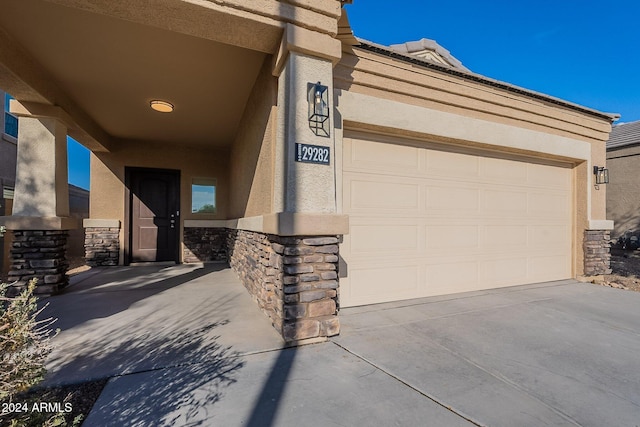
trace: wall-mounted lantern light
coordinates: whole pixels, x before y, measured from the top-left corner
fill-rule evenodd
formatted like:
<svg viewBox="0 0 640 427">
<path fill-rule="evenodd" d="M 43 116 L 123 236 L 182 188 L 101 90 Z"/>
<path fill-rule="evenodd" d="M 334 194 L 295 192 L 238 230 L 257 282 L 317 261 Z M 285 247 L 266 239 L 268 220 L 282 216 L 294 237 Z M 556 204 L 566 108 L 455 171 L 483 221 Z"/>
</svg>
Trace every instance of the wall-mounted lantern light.
<svg viewBox="0 0 640 427">
<path fill-rule="evenodd" d="M 601 184 L 608 184 L 609 182 L 609 170 L 603 167 L 595 166 L 594 165 L 593 170 L 595 177 L 595 183 L 596 187 Z"/>
<path fill-rule="evenodd" d="M 308 115 L 310 127 L 315 134 L 319 136 L 329 136 L 328 122 L 329 116 L 328 87 L 319 83 L 308 83 L 308 102 L 309 108 Z"/>
</svg>

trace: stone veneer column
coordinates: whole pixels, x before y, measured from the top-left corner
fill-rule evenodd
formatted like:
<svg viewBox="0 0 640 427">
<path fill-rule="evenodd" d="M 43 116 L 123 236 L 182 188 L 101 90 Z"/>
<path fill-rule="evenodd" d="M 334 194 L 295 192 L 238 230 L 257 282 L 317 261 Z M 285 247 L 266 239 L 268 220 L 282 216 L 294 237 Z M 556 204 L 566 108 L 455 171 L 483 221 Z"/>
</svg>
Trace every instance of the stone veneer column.
<svg viewBox="0 0 640 427">
<path fill-rule="evenodd" d="M 32 278 L 38 279 L 36 292 L 48 294 L 57 292 L 68 284 L 67 276 L 68 264 L 65 253 L 69 229 L 77 228 L 79 220 L 69 217 L 69 207 L 67 165 L 67 125 L 57 116 L 48 117 L 47 113 L 60 113 L 50 106 L 35 103 L 17 104 L 17 111 L 12 100 L 11 111 L 19 116 L 18 124 L 19 128 L 15 191 L 11 216 L 6 216 L 0 219 L 13 234 L 14 240 L 11 249 L 11 269 L 8 276 L 9 281 L 15 281 L 20 287 Z"/>
<path fill-rule="evenodd" d="M 286 342 L 290 342 L 337 335 L 340 329 L 337 315 L 338 303 L 338 246 L 339 238 L 335 236 L 284 237 L 240 230 L 234 230 L 229 232 L 229 262 L 260 307 L 271 320 L 273 325 L 282 335 Z"/>
<path fill-rule="evenodd" d="M 584 276 L 591 276 L 611 273 L 610 262 L 611 258 L 610 249 L 610 230 L 585 230 L 583 246 L 584 252 Z"/>
<path fill-rule="evenodd" d="M 35 277 L 38 281 L 35 293 L 54 294 L 69 284 L 67 275 L 68 263 L 65 257 L 68 234 L 67 230 L 16 230 L 12 232 L 14 238 L 11 249 L 11 269 L 8 276 L 9 283 L 18 281 L 18 285 L 22 286 Z"/>
<path fill-rule="evenodd" d="M 84 219 L 85 239 L 85 260 L 87 264 L 92 267 L 103 266 L 116 266 L 119 264 L 120 244 L 119 236 L 120 232 L 120 222 L 117 220 L 102 220 Z"/>
</svg>

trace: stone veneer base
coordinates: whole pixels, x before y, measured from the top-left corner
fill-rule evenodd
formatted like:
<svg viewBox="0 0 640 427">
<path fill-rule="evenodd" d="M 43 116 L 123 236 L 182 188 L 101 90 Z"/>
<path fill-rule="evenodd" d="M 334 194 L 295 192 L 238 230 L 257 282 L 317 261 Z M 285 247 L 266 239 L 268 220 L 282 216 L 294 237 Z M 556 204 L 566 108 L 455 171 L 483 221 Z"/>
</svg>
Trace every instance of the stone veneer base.
<svg viewBox="0 0 640 427">
<path fill-rule="evenodd" d="M 337 313 L 338 307 L 338 264 L 339 238 L 335 236 L 325 236 L 285 237 L 241 230 L 228 230 L 228 250 L 229 262 L 259 306 L 271 320 L 273 325 L 287 342 L 292 342 L 337 335 L 340 329 Z"/>
<path fill-rule="evenodd" d="M 52 294 L 56 293 L 69 284 L 66 273 L 69 267 L 66 257 L 66 246 L 69 232 L 65 230 L 12 230 L 14 238 L 11 249 L 11 269 L 8 274 L 8 282 L 17 282 L 18 286 L 23 286 L 34 277 L 38 280 L 35 292 L 41 294 Z"/>
<path fill-rule="evenodd" d="M 586 230 L 584 234 L 584 240 L 583 244 L 584 254 L 584 276 L 592 276 L 611 273 L 610 263 L 611 259 L 610 246 L 610 230 Z"/>
<path fill-rule="evenodd" d="M 85 258 L 87 265 L 92 267 L 103 266 L 117 266 L 119 263 L 120 241 L 119 239 L 120 227 L 85 227 Z"/>
<path fill-rule="evenodd" d="M 184 227 L 184 240 L 183 263 L 227 261 L 227 229 L 215 227 Z"/>
</svg>

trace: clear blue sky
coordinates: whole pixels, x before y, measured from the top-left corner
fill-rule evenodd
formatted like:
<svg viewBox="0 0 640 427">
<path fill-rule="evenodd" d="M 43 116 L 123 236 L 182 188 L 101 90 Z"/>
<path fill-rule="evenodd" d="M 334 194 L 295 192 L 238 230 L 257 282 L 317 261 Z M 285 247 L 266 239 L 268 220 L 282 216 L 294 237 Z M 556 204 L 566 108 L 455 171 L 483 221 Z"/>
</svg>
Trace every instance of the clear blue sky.
<svg viewBox="0 0 640 427">
<path fill-rule="evenodd" d="M 346 6 L 353 29 L 356 36 L 384 45 L 399 43 L 427 38 L 435 40 L 473 72 L 602 111 L 622 114 L 618 123 L 640 120 L 640 1 L 624 0 L 611 3 L 580 0 L 491 0 L 487 1 L 463 0 L 452 2 L 421 0 L 354 0 L 354 4 Z M 71 183 L 85 188 L 89 186 L 89 156 L 85 150 L 70 141 L 69 179 Z"/>
<path fill-rule="evenodd" d="M 473 72 L 492 78 L 573 102 L 601 111 L 621 114 L 621 122 L 640 120 L 640 3 L 636 0 L 623 0 L 610 3 L 585 0 L 494 0 L 422 1 L 354 0 L 353 4 L 346 6 L 355 35 L 370 41 L 385 45 L 427 38 L 435 40 Z"/>
</svg>

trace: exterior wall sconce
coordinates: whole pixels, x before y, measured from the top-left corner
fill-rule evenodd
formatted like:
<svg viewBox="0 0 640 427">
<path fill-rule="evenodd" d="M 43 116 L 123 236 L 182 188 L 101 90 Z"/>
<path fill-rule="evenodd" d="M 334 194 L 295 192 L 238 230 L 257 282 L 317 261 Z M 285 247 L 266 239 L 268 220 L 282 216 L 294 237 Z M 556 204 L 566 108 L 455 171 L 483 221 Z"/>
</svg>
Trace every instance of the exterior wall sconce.
<svg viewBox="0 0 640 427">
<path fill-rule="evenodd" d="M 328 127 L 329 112 L 328 91 L 328 87 L 319 83 L 308 83 L 308 103 L 309 107 L 308 116 L 310 129 L 318 136 L 322 136 L 329 137 L 330 133 Z"/>
<path fill-rule="evenodd" d="M 609 170 L 603 167 L 595 166 L 594 165 L 593 170 L 595 177 L 595 188 L 598 189 L 599 184 L 608 184 L 609 182 Z"/>
</svg>

